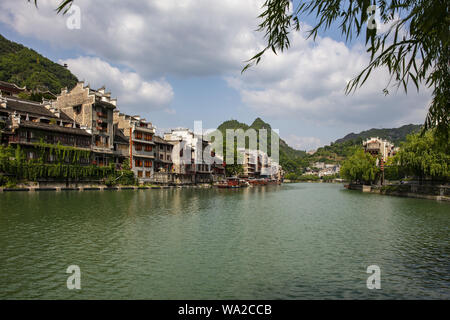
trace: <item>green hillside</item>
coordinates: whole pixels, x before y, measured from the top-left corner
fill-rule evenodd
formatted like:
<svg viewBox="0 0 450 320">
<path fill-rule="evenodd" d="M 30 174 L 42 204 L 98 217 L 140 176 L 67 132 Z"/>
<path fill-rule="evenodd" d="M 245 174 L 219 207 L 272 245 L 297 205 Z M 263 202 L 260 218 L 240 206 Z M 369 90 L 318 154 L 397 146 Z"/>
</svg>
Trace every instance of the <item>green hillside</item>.
<svg viewBox="0 0 450 320">
<path fill-rule="evenodd" d="M 60 93 L 61 88 L 66 87 L 71 88 L 75 86 L 78 80 L 68 69 L 46 58 L 33 50 L 11 41 L 0 35 L 0 80 L 14 83 L 21 87 L 25 86 L 30 90 L 38 90 L 42 92 L 49 91 L 55 94 Z"/>
<path fill-rule="evenodd" d="M 390 141 L 398 146 L 401 142 L 406 141 L 406 136 L 419 131 L 421 127 L 420 125 L 409 124 L 398 128 L 380 129 L 375 129 L 375 128 L 357 133 L 351 133 L 329 145 L 319 148 L 313 155 L 309 155 L 308 159 L 311 163 L 316 161 L 330 163 L 339 163 L 341 162 L 354 153 L 355 149 L 360 148 L 364 140 L 373 137 L 378 137 Z"/>
<path fill-rule="evenodd" d="M 363 131 L 357 134 L 353 133 L 348 134 L 343 138 L 339 139 L 334 142 L 336 144 L 348 141 L 361 142 L 366 139 L 373 137 L 377 137 L 388 140 L 395 144 L 406 140 L 406 135 L 420 131 L 421 125 L 408 124 L 398 128 L 382 129 L 375 129 L 375 128 L 365 131 Z"/>
<path fill-rule="evenodd" d="M 223 122 L 217 129 L 222 132 L 223 136 L 225 140 L 227 129 L 234 129 L 232 130 L 241 129 L 246 130 L 250 129 L 254 129 L 258 132 L 259 129 L 266 129 L 268 137 L 267 149 L 269 156 L 270 154 L 272 137 L 277 137 L 279 138 L 280 163 L 285 171 L 290 172 L 298 172 L 303 167 L 307 166 L 307 163 L 305 162 L 306 152 L 293 149 L 282 139 L 273 131 L 270 125 L 259 118 L 256 118 L 252 124 L 248 125 L 244 123 L 239 122 L 236 120 L 231 120 Z M 246 143 L 246 147 L 248 147 L 248 143 Z"/>
</svg>

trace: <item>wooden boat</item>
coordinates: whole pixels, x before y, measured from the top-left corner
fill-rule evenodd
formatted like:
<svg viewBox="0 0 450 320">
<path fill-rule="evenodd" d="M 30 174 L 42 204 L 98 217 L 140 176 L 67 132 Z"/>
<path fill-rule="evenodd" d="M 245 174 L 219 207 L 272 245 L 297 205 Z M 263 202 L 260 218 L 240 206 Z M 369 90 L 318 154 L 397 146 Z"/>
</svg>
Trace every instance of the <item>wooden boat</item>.
<svg viewBox="0 0 450 320">
<path fill-rule="evenodd" d="M 227 178 L 227 181 L 222 183 L 218 185 L 218 188 L 239 188 L 240 186 L 240 179 L 233 177 L 229 178 Z"/>
</svg>

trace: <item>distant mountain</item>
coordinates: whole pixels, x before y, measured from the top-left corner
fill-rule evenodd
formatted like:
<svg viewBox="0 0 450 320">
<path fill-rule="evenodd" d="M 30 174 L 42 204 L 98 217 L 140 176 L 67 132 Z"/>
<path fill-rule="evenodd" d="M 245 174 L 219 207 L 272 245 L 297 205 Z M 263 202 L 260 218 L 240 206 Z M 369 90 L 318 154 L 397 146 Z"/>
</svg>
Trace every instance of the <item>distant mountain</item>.
<svg viewBox="0 0 450 320">
<path fill-rule="evenodd" d="M 412 133 L 418 132 L 421 128 L 421 125 L 409 124 L 398 128 L 382 129 L 376 129 L 374 128 L 369 130 L 363 131 L 357 134 L 351 133 L 342 138 L 335 141 L 334 144 L 343 143 L 343 142 L 352 141 L 357 142 L 365 140 L 372 137 L 377 137 L 388 140 L 395 144 L 406 140 L 406 136 Z"/>
<path fill-rule="evenodd" d="M 67 68 L 51 61 L 33 50 L 25 47 L 22 45 L 9 40 L 0 35 L 0 80 L 14 83 L 21 87 L 25 86 L 30 90 L 38 90 L 42 92 L 49 91 L 55 94 L 60 93 L 61 88 L 66 87 L 70 89 L 75 86 L 78 80 Z"/>
<path fill-rule="evenodd" d="M 267 129 L 268 143 L 267 148 L 269 155 L 270 153 L 272 137 L 278 137 L 279 139 L 280 163 L 285 171 L 292 172 L 297 170 L 301 167 L 305 165 L 304 160 L 307 152 L 294 149 L 287 144 L 284 140 L 279 137 L 277 133 L 272 130 L 271 126 L 260 118 L 256 118 L 251 125 L 247 125 L 236 120 L 229 120 L 222 123 L 217 129 L 221 132 L 225 139 L 226 129 L 234 129 L 232 130 L 241 129 L 246 130 L 250 129 L 254 129 L 258 132 L 259 129 Z"/>
</svg>

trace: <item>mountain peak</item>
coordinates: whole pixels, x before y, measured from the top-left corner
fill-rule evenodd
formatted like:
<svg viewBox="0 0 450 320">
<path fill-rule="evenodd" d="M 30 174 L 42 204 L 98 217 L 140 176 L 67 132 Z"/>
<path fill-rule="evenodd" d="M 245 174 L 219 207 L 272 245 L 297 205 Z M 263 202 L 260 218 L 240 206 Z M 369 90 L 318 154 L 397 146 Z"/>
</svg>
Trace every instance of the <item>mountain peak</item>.
<svg viewBox="0 0 450 320">
<path fill-rule="evenodd" d="M 270 131 L 271 127 L 270 124 L 267 123 L 260 118 L 258 116 L 253 122 L 250 127 L 254 129 L 260 129 L 264 128 L 265 129 L 269 129 Z"/>
</svg>

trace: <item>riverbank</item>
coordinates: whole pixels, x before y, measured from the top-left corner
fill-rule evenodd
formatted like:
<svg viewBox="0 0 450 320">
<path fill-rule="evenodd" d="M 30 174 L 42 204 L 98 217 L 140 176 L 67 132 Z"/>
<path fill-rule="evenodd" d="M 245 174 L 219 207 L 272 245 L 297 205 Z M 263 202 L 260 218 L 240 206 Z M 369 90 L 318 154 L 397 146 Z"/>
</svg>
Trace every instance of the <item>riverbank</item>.
<svg viewBox="0 0 450 320">
<path fill-rule="evenodd" d="M 408 184 L 394 184 L 382 186 L 372 185 L 373 186 L 367 185 L 350 184 L 346 185 L 347 189 L 360 191 L 370 193 L 402 197 L 425 199 L 431 200 L 440 201 L 450 202 L 450 185 L 430 185 Z"/>
</svg>

